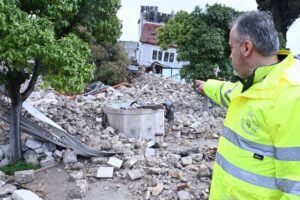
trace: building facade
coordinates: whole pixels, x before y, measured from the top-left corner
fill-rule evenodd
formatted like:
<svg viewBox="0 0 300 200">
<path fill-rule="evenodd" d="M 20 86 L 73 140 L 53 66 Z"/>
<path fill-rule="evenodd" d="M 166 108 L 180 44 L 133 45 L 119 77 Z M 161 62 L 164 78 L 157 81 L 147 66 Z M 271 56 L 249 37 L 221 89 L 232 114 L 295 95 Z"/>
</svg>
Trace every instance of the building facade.
<svg viewBox="0 0 300 200">
<path fill-rule="evenodd" d="M 173 74 L 172 71 L 178 68 L 177 72 L 185 64 L 188 62 L 177 61 L 177 49 L 175 45 L 171 46 L 167 50 L 163 51 L 159 46 L 157 40 L 157 32 L 158 28 L 162 26 L 170 19 L 175 15 L 173 14 L 167 14 L 158 12 L 158 6 L 141 6 L 139 24 L 139 48 L 137 56 L 137 60 L 140 66 L 144 66 L 147 68 L 156 66 L 160 66 L 166 74 Z M 171 70 L 171 73 L 166 71 Z"/>
</svg>

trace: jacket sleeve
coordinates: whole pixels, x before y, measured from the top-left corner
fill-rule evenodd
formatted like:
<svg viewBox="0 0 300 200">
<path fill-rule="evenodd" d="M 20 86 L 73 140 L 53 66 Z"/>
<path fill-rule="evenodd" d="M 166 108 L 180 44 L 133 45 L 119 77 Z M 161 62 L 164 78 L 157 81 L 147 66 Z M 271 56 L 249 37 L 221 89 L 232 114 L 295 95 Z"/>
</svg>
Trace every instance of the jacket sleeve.
<svg viewBox="0 0 300 200">
<path fill-rule="evenodd" d="M 241 93 L 242 88 L 242 84 L 239 82 L 234 83 L 230 82 L 216 80 L 210 79 L 205 83 L 203 90 L 204 88 L 205 95 L 206 95 L 216 103 L 222 106 L 228 107 L 230 103 L 233 98 Z"/>
<path fill-rule="evenodd" d="M 293 85 L 289 87 L 284 87 L 275 99 L 274 108 L 269 117 L 269 122 L 272 123 L 273 128 L 270 130 L 270 134 L 274 143 L 275 151 L 274 159 L 275 163 L 275 171 L 276 183 L 277 187 L 282 193 L 280 200 L 287 200 L 291 199 L 296 200 L 300 200 L 300 86 Z"/>
</svg>

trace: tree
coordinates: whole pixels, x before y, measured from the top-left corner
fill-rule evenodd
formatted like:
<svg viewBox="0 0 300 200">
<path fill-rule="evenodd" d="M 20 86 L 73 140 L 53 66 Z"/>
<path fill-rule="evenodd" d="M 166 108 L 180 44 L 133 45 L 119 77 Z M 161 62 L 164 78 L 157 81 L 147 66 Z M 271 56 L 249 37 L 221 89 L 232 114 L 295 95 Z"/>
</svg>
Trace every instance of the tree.
<svg viewBox="0 0 300 200">
<path fill-rule="evenodd" d="M 230 50 L 228 46 L 229 28 L 229 22 L 231 22 L 233 17 L 238 16 L 238 12 L 231 8 L 223 6 L 219 4 L 215 4 L 211 6 L 207 5 L 205 11 L 197 7 L 190 14 L 184 11 L 181 11 L 176 14 L 175 18 L 169 21 L 166 25 L 159 29 L 158 37 L 160 46 L 164 49 L 175 43 L 178 47 L 178 60 L 185 61 L 189 61 L 189 64 L 183 67 L 181 71 L 181 76 L 189 81 L 196 79 L 201 79 L 205 80 L 209 78 L 216 78 L 214 71 L 218 66 L 221 70 L 219 76 L 225 78 L 229 78 L 232 73 L 229 56 Z"/>
<path fill-rule="evenodd" d="M 20 0 L 20 9 L 26 12 L 30 15 L 33 15 L 41 17 L 47 17 L 54 25 L 56 37 L 60 37 L 68 34 L 75 31 L 80 27 L 85 27 L 92 36 L 97 39 L 97 42 L 110 42 L 115 43 L 121 34 L 121 24 L 117 16 L 117 12 L 120 8 L 121 4 L 120 0 L 64 0 L 63 2 L 60 0 Z"/>
<path fill-rule="evenodd" d="M 300 13 L 300 1 L 298 0 L 283 0 L 285 1 L 279 0 L 256 0 L 258 7 L 259 10 L 268 11 L 270 11 L 273 15 L 274 20 L 277 31 L 282 33 L 285 40 L 286 40 L 286 35 L 289 28 L 298 17 L 299 19 Z"/>
<path fill-rule="evenodd" d="M 92 52 L 92 61 L 96 64 L 95 79 L 108 84 L 113 84 L 124 79 L 126 73 L 127 61 L 122 55 L 117 52 L 111 52 L 111 49 L 120 48 L 116 43 L 121 33 L 121 24 L 117 16 L 117 12 L 121 5 L 120 0 L 64 0 L 63 5 L 60 0 L 20 0 L 20 7 L 30 15 L 37 15 L 41 17 L 47 17 L 54 24 L 55 34 L 58 39 L 72 32 L 89 44 Z M 108 54 L 116 53 L 117 59 L 112 60 L 104 55 Z M 99 53 L 99 47 L 105 54 L 99 55 Z M 100 57 L 95 57 L 96 54 Z M 111 75 L 111 80 L 108 75 Z"/>
<path fill-rule="evenodd" d="M 58 27 L 61 22 L 57 22 L 53 19 L 39 15 L 38 11 L 27 13 L 21 10 L 22 6 L 18 1 L 10 1 L 0 0 L 0 60 L 1 64 L 0 69 L 0 84 L 4 84 L 7 94 L 11 101 L 10 122 L 10 145 L 11 153 L 10 162 L 13 163 L 21 159 L 20 122 L 20 117 L 22 104 L 34 89 L 35 84 L 40 73 L 44 76 L 44 80 L 52 86 L 60 91 L 71 92 L 82 92 L 86 82 L 91 79 L 95 66 L 89 63 L 90 57 L 90 50 L 88 44 L 73 34 L 65 34 L 59 38 L 55 32 L 55 27 Z M 57 1 L 52 11 L 54 16 L 60 16 L 65 14 L 60 13 L 65 1 Z M 21 85 L 25 83 L 26 79 L 28 82 L 26 89 L 21 89 Z M 29 2 L 45 3 L 46 1 L 36 1 Z"/>
</svg>

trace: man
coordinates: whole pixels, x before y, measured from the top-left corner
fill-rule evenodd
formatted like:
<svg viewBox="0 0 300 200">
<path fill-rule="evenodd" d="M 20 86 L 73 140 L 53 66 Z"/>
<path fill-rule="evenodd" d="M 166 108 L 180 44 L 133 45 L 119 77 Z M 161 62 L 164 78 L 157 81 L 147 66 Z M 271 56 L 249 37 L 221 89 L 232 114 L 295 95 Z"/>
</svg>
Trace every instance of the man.
<svg viewBox="0 0 300 200">
<path fill-rule="evenodd" d="M 205 82 L 196 80 L 196 89 L 205 94 L 217 103 L 228 107 L 227 113 L 219 143 L 215 162 L 210 194 L 210 200 L 225 200 L 229 199 L 248 200 L 295 200 L 300 199 L 300 64 L 289 51 L 278 51 L 278 40 L 272 17 L 269 12 L 252 11 L 245 13 L 234 21 L 230 32 L 229 45 L 231 49 L 231 58 L 235 71 L 241 80 L 235 83 L 212 80 Z"/>
</svg>

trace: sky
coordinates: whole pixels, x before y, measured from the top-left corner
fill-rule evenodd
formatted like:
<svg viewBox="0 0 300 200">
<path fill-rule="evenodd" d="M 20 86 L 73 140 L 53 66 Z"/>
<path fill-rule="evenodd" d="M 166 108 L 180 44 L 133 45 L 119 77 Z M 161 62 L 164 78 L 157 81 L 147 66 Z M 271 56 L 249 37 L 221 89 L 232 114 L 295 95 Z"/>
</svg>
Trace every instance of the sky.
<svg viewBox="0 0 300 200">
<path fill-rule="evenodd" d="M 140 14 L 140 8 L 142 5 L 147 6 L 158 6 L 158 11 L 169 14 L 173 11 L 178 12 L 179 10 L 183 10 L 189 12 L 193 11 L 197 5 L 201 8 L 205 8 L 206 3 L 207 4 L 211 5 L 217 3 L 225 5 L 233 8 L 239 11 L 243 11 L 256 10 L 257 8 L 256 0 L 194 0 L 121 0 L 122 7 L 118 12 L 118 16 L 122 23 L 123 24 L 122 33 L 120 40 L 131 41 L 138 41 L 138 21 Z M 287 36 L 287 47 L 291 49 L 294 54 L 300 54 L 300 18 L 294 22 L 294 23 L 289 29 Z"/>
</svg>

